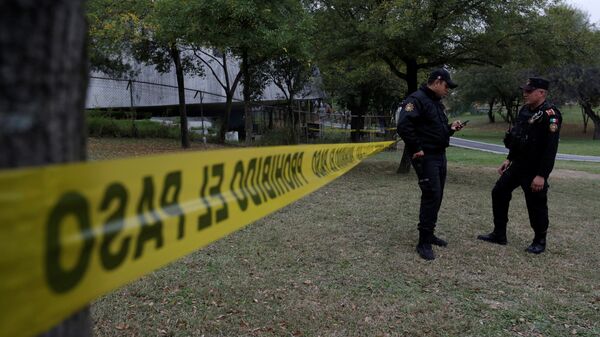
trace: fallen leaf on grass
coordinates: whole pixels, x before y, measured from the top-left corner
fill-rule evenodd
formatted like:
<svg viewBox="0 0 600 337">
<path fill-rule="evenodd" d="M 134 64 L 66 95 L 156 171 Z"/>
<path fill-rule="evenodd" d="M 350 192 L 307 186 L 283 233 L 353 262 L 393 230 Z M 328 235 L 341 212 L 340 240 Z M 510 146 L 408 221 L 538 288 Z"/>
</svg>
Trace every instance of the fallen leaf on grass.
<svg viewBox="0 0 600 337">
<path fill-rule="evenodd" d="M 117 324 L 115 328 L 118 330 L 124 330 L 129 328 L 129 325 L 124 323 L 121 323 Z"/>
</svg>

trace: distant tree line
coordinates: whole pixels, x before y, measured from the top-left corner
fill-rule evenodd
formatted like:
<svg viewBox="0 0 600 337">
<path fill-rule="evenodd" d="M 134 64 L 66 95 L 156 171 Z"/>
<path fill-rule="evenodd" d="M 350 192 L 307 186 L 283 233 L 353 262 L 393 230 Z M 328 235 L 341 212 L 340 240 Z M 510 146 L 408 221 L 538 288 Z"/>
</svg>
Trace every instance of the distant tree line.
<svg viewBox="0 0 600 337">
<path fill-rule="evenodd" d="M 273 83 L 280 89 L 288 107 L 286 127 L 290 129 L 290 142 L 298 142 L 299 117 L 292 107 L 295 95 L 319 74 L 320 85 L 335 108 L 351 111 L 353 130 L 363 129 L 365 115 L 392 116 L 406 95 L 417 89 L 430 69 L 437 67 L 450 67 L 461 85 L 449 100 L 455 108 L 476 104 L 486 107 L 490 122 L 495 122 L 497 117 L 506 122 L 512 121 L 521 102 L 518 86 L 529 75 L 543 75 L 553 79 L 553 98 L 566 102 L 577 102 L 582 108 L 585 123 L 591 119 L 594 124 L 594 139 L 600 139 L 598 81 L 585 81 L 598 72 L 599 32 L 586 15 L 561 1 L 541 0 L 499 0 L 487 1 L 465 0 L 425 1 L 397 0 L 285 0 L 280 1 L 176 0 L 136 0 L 128 1 L 106 0 L 89 0 L 87 10 L 90 26 L 90 57 L 93 69 L 123 75 L 130 71 L 130 60 L 152 65 L 161 73 L 175 68 L 179 86 L 182 146 L 188 147 L 183 73 L 215 77 L 227 98 L 218 139 L 223 141 L 229 128 L 233 93 L 241 85 L 245 106 L 246 135 L 251 139 L 252 125 L 251 102 L 259 96 L 267 83 Z M 228 63 L 235 59 L 240 65 L 238 72 L 232 73 Z M 399 171 L 407 171 L 409 166 L 405 156 Z M 360 141 L 361 132 L 352 132 L 352 141 Z"/>
</svg>

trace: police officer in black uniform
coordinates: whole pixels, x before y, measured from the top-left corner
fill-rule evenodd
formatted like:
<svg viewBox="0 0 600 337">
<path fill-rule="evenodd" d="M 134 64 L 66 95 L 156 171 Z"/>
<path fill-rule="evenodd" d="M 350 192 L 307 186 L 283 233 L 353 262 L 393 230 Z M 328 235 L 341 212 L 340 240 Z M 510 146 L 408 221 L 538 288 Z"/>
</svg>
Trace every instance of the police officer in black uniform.
<svg viewBox="0 0 600 337">
<path fill-rule="evenodd" d="M 531 226 L 534 232 L 534 239 L 526 251 L 538 255 L 546 250 L 546 235 L 549 224 L 547 202 L 548 178 L 553 168 L 557 151 L 562 118 L 560 111 L 554 106 L 546 101 L 549 82 L 542 78 L 529 78 L 527 84 L 521 87 L 525 104 L 520 110 L 513 126 L 507 133 L 504 142 L 509 151 L 508 157 L 498 170 L 500 177 L 492 191 L 494 230 L 490 234 L 477 236 L 480 240 L 503 245 L 507 244 L 506 230 L 508 219 L 508 210 L 513 190 L 520 186 L 524 192 Z"/>
<path fill-rule="evenodd" d="M 447 69 L 437 69 L 430 73 L 427 84 L 408 96 L 403 103 L 397 129 L 407 148 L 412 155 L 411 161 L 417 175 L 421 192 L 421 202 L 418 228 L 419 232 L 419 241 L 417 247 L 417 252 L 423 259 L 430 260 L 436 259 L 431 245 L 447 246 L 447 242 L 434 235 L 439 210 L 441 205 L 446 177 L 447 167 L 445 151 L 449 144 L 449 139 L 452 134 L 463 127 L 459 120 L 449 124 L 441 99 L 448 94 L 450 88 L 458 87 L 451 79 Z"/>
</svg>

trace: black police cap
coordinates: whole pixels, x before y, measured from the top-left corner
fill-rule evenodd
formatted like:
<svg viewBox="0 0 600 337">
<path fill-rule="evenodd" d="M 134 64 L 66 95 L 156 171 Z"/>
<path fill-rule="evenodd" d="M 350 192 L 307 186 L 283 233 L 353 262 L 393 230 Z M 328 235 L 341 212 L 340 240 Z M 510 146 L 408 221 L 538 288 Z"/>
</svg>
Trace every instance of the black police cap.
<svg viewBox="0 0 600 337">
<path fill-rule="evenodd" d="M 447 83 L 450 88 L 455 88 L 459 85 L 452 81 L 449 73 L 446 69 L 442 68 L 438 68 L 440 69 L 433 70 L 430 74 L 428 80 L 431 81 L 438 79 L 443 80 Z"/>
<path fill-rule="evenodd" d="M 522 89 L 527 91 L 531 91 L 537 89 L 541 89 L 548 90 L 549 86 L 549 81 L 545 79 L 536 77 L 532 77 L 528 79 L 527 83 L 519 87 Z"/>
</svg>

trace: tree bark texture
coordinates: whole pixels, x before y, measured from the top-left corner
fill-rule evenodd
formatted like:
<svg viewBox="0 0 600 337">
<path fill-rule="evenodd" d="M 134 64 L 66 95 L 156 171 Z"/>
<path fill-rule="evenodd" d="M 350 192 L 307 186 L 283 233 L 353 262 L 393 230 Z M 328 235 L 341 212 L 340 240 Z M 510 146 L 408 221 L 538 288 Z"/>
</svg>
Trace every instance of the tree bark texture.
<svg viewBox="0 0 600 337">
<path fill-rule="evenodd" d="M 493 109 L 493 108 L 495 104 L 495 98 L 491 98 L 488 103 L 489 108 L 488 111 L 488 119 L 489 123 L 495 123 L 495 115 Z"/>
<path fill-rule="evenodd" d="M 84 160 L 86 156 L 85 141 L 86 136 L 83 110 L 85 101 L 88 74 L 86 49 L 86 25 L 82 0 L 39 1 L 27 0 L 9 0 L 0 2 L 0 145 L 0 167 L 34 166 Z"/>
<path fill-rule="evenodd" d="M 593 140 L 600 140 L 600 115 L 593 111 L 592 106 L 589 102 L 583 102 L 585 103 L 580 103 L 586 116 L 590 119 L 591 119 L 594 124 L 594 129 Z"/>
<path fill-rule="evenodd" d="M 245 141 L 247 145 L 251 144 L 253 137 L 253 122 L 254 124 L 253 112 L 251 108 L 251 87 L 252 80 L 250 77 L 250 69 L 249 58 L 247 50 L 244 50 L 242 54 L 242 64 L 241 64 L 243 75 L 243 92 L 244 106 L 245 126 L 244 124 L 245 132 Z"/>
<path fill-rule="evenodd" d="M 416 91 L 418 88 L 418 64 L 416 60 L 408 60 L 406 63 L 406 75 L 407 91 L 405 97 Z M 400 163 L 397 169 L 397 173 L 402 174 L 407 174 L 410 172 L 411 162 L 411 158 L 412 154 L 408 152 L 407 147 L 404 147 Z"/>
<path fill-rule="evenodd" d="M 371 91 L 363 86 L 359 97 L 354 97 L 354 100 L 350 106 L 349 104 L 349 109 L 351 113 L 351 142 L 359 142 L 363 139 L 363 134 L 362 130 L 364 129 L 365 116 L 368 110 L 371 95 Z"/>
<path fill-rule="evenodd" d="M 178 90 L 179 104 L 180 123 L 181 141 L 182 148 L 189 148 L 190 144 L 186 106 L 185 95 L 185 86 L 183 68 L 181 61 L 180 51 L 174 44 L 171 48 L 171 55 L 175 65 L 176 74 Z"/>
<path fill-rule="evenodd" d="M 84 0 L 5 0 L 0 2 L 0 165 L 2 169 L 81 161 L 86 159 L 86 137 L 84 109 L 88 76 L 86 45 L 87 30 L 84 13 Z M 91 336 L 90 311 L 86 308 L 65 321 L 54 329 L 43 336 Z"/>
</svg>

